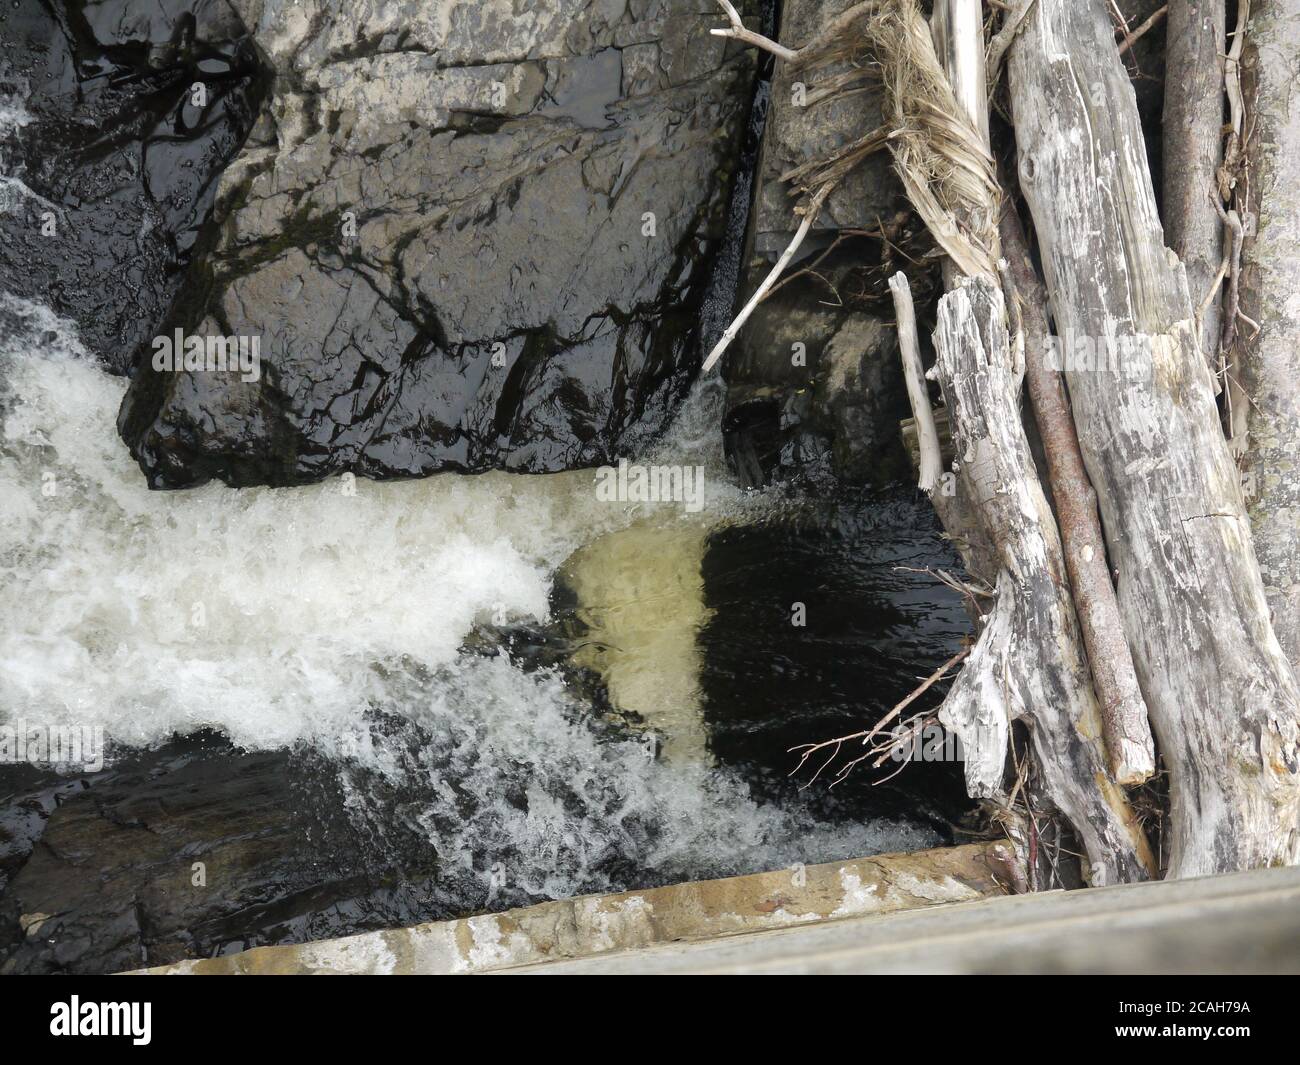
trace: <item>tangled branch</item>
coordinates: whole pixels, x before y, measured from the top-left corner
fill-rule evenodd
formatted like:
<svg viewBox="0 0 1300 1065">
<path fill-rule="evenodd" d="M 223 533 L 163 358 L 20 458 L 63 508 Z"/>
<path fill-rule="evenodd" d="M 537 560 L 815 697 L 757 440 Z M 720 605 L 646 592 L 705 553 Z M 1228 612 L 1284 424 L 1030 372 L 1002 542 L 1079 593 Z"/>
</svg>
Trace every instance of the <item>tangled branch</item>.
<svg viewBox="0 0 1300 1065">
<path fill-rule="evenodd" d="M 904 722 L 902 733 L 890 733 L 885 739 L 877 740 L 884 729 L 910 705 L 970 654 L 970 648 L 964 648 L 941 666 L 906 697 L 891 709 L 873 728 L 822 742 L 797 745 L 789 749 L 788 753 L 802 752 L 798 763 L 792 771 L 791 776 L 799 773 L 814 755 L 829 749 L 830 753 L 804 787 L 811 785 L 838 756 L 844 744 L 859 740 L 862 746 L 870 746 L 867 751 L 843 765 L 832 782 L 832 786 L 843 781 L 857 765 L 874 757 L 876 767 L 912 737 L 918 735 L 935 717 L 931 711 L 915 715 Z"/>
</svg>

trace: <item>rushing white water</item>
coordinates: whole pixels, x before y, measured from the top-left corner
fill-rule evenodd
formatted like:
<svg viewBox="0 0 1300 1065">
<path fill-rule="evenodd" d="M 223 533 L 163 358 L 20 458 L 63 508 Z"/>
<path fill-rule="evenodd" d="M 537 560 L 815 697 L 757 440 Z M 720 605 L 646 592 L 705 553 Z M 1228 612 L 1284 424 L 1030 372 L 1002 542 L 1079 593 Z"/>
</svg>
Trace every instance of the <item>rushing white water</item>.
<svg viewBox="0 0 1300 1065">
<path fill-rule="evenodd" d="M 612 855 L 626 855 L 654 875 L 705 875 L 927 844 L 928 833 L 897 824 L 819 828 L 800 814 L 754 804 L 739 778 L 700 765 L 670 765 L 649 757 L 645 743 L 596 727 L 557 675 L 459 651 L 475 623 L 546 619 L 553 573 L 575 549 L 656 509 L 598 501 L 590 470 L 552 476 L 444 476 L 387 485 L 345 478 L 306 488 L 233 490 L 217 485 L 176 493 L 150 492 L 117 435 L 115 421 L 125 382 L 104 372 L 81 349 L 72 326 L 42 307 L 0 295 L 0 719 L 103 726 L 111 743 L 146 747 L 209 726 L 250 750 L 309 744 L 341 766 L 349 803 L 358 817 L 381 815 L 370 795 L 377 781 L 416 789 L 422 798 L 402 816 L 427 835 L 443 864 L 483 877 L 495 860 L 507 864 L 510 883 L 542 896 L 618 887 L 602 871 Z M 708 465 L 706 521 L 741 515 L 748 505 L 720 473 L 708 390 L 696 393 L 672 439 L 657 449 L 659 460 Z M 657 520 L 687 520 L 680 506 L 664 504 Z M 375 723 L 409 723 L 416 739 Z"/>
<path fill-rule="evenodd" d="M 32 118 L 25 105 L 26 85 L 25 80 L 20 87 L 23 91 L 21 95 L 0 94 L 0 215 L 17 210 L 24 201 L 33 200 L 45 209 L 57 209 L 54 205 L 33 193 L 20 178 L 23 169 L 20 163 L 10 161 L 11 150 L 6 146 L 15 140 L 22 129 L 31 123 Z"/>
</svg>

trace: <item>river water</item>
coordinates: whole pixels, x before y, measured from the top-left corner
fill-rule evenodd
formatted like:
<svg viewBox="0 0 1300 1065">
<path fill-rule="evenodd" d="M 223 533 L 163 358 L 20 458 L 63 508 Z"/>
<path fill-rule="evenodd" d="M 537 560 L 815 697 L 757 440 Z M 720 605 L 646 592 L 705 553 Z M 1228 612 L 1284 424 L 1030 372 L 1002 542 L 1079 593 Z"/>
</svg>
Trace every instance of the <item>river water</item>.
<svg viewBox="0 0 1300 1065">
<path fill-rule="evenodd" d="M 374 797 L 404 791 L 403 832 L 421 831 L 444 868 L 458 870 L 487 896 L 503 878 L 524 896 L 555 897 L 628 886 L 609 873 L 633 863 L 644 881 L 706 876 L 922 846 L 940 838 L 925 818 L 819 819 L 812 804 L 752 797 L 753 757 L 723 766 L 707 748 L 701 655 L 691 638 L 654 646 L 660 660 L 641 656 L 639 690 L 679 691 L 679 727 L 651 721 L 675 757 L 666 757 L 636 729 L 610 730 L 558 671 L 462 648 L 477 626 L 543 626 L 551 619 L 555 573 L 576 550 L 634 527 L 696 548 L 657 562 L 651 577 L 685 567 L 683 589 L 699 588 L 704 535 L 762 524 L 790 500 L 732 488 L 716 440 L 717 385 L 700 386 L 653 459 L 704 465 L 707 503 L 697 516 L 680 505 L 608 503 L 598 499 L 591 470 L 549 476 L 449 475 L 396 484 L 337 479 L 306 488 L 234 490 L 216 485 L 179 493 L 150 493 L 113 428 L 125 381 L 100 369 L 78 344 L 73 327 L 44 308 L 8 297 L 1 304 L 0 507 L 0 705 L 4 720 L 102 726 L 113 748 L 151 747 L 203 729 L 218 730 L 243 749 L 306 748 L 324 755 L 338 773 L 351 817 L 377 824 L 394 812 Z M 665 609 L 664 625 L 719 625 L 691 596 L 651 582 L 643 607 Z M 587 567 L 588 580 L 611 589 L 644 585 L 645 556 L 618 552 L 603 571 Z M 914 621 L 952 605 L 917 602 Z M 809 704 L 823 700 L 815 677 L 804 689 Z M 939 655 L 952 632 L 943 628 L 929 649 Z M 802 711 L 787 703 L 783 736 Z M 860 692 L 859 704 L 873 705 L 885 692 Z"/>
<path fill-rule="evenodd" d="M 344 854 L 311 837 L 320 882 L 355 874 L 431 869 L 438 888 L 395 909 L 339 912 L 328 925 L 248 932 L 235 946 L 457 914 L 539 900 L 937 845 L 963 810 L 959 766 L 916 766 L 887 786 L 863 772 L 835 791 L 790 778 L 792 744 L 829 738 L 871 723 L 949 655 L 968 627 L 958 599 L 919 570 L 955 564 L 925 500 L 905 486 L 885 493 L 737 489 L 723 459 L 719 428 L 724 388 L 715 377 L 696 383 L 667 436 L 633 463 L 703 469 L 703 506 L 607 500 L 592 470 L 542 476 L 442 474 L 422 480 L 380 483 L 339 477 L 311 487 L 150 491 L 115 428 L 126 380 L 89 353 L 71 320 L 0 287 L 0 725 L 102 728 L 114 788 L 199 757 L 234 772 L 240 752 L 285 752 L 291 799 L 314 825 L 345 821 Z M 57 804 L 96 780 L 51 765 L 37 778 L 0 764 L 0 900 Z M 743 173 L 703 330 L 705 350 L 729 317 L 749 196 Z M 29 120 L 16 99 L 0 102 L 0 210 L 20 207 L 33 195 L 1 149 Z M 226 950 L 215 932 L 200 947 Z M 791 624 L 796 603 L 808 620 Z"/>
</svg>

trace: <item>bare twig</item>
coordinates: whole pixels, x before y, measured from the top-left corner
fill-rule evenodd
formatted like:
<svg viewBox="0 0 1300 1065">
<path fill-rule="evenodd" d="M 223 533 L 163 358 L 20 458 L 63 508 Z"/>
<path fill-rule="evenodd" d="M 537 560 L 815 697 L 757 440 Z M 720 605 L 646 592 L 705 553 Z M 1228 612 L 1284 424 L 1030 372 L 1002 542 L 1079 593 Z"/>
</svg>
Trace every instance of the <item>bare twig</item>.
<svg viewBox="0 0 1300 1065">
<path fill-rule="evenodd" d="M 1004 16 L 1002 27 L 997 34 L 990 42 L 986 52 L 986 75 L 988 96 L 992 98 L 1000 77 L 1001 67 L 1007 51 L 1022 28 L 1026 18 L 1038 0 L 1019 0 L 1019 5 L 1014 11 Z"/>
<path fill-rule="evenodd" d="M 831 748 L 831 754 L 807 783 L 812 784 L 824 769 L 833 761 L 845 743 L 860 740 L 864 747 L 873 739 L 906 708 L 968 656 L 971 650 L 968 646 L 952 657 L 927 678 L 905 698 L 889 711 L 873 728 L 822 742 L 797 745 L 789 749 L 789 753 L 802 752 L 798 763 L 790 775 L 798 773 L 813 755 Z M 851 768 L 868 756 L 866 755 L 852 761 L 847 768 Z M 844 779 L 845 771 L 841 770 L 836 779 Z M 889 748 L 896 746 L 895 742 L 891 740 Z"/>
<path fill-rule="evenodd" d="M 1146 20 L 1136 28 L 1127 32 L 1119 48 L 1119 52 L 1121 56 L 1132 47 L 1134 43 L 1149 31 L 1168 14 L 1169 6 L 1167 3 L 1156 11 Z"/>
<path fill-rule="evenodd" d="M 1233 32 L 1233 41 L 1225 60 L 1225 90 L 1228 96 L 1233 143 L 1225 153 L 1225 163 L 1229 165 L 1235 160 L 1235 149 L 1240 151 L 1240 143 L 1243 130 L 1245 107 L 1240 78 L 1240 63 L 1245 41 L 1246 29 L 1250 14 L 1250 0 L 1239 0 L 1237 24 Z"/>
<path fill-rule="evenodd" d="M 906 275 L 900 271 L 889 280 L 897 318 L 897 334 L 908 396 L 916 424 L 919 455 L 919 489 L 929 494 L 935 490 L 942 472 L 942 462 L 939 438 L 924 377 L 924 367 L 921 359 L 914 307 L 909 284 Z"/>
<path fill-rule="evenodd" d="M 1244 313 L 1240 306 L 1240 281 L 1242 248 L 1244 241 L 1244 229 L 1238 210 L 1225 210 L 1215 190 L 1211 190 L 1210 197 L 1221 221 L 1231 234 L 1231 243 L 1227 258 L 1229 265 L 1227 300 L 1227 311 L 1223 324 L 1223 347 L 1228 350 L 1236 341 L 1238 319 L 1246 321 L 1257 333 L 1260 325 Z"/>
<path fill-rule="evenodd" d="M 709 31 L 712 35 L 734 39 L 769 52 L 781 59 L 787 61 L 794 59 L 798 53 L 762 35 L 747 29 L 735 7 L 727 0 L 717 0 L 732 24 L 727 28 L 714 28 Z"/>
<path fill-rule="evenodd" d="M 794 257 L 820 212 L 822 205 L 834 186 L 826 185 L 815 194 L 805 210 L 803 219 L 793 238 L 774 266 L 736 318 L 727 328 L 704 362 L 702 371 L 707 372 L 714 366 Z"/>
<path fill-rule="evenodd" d="M 1210 284 L 1203 298 L 1197 308 L 1196 316 L 1199 323 L 1212 302 L 1218 295 L 1224 280 L 1230 270 L 1230 255 L 1225 255 L 1217 272 Z M 1218 372 L 1223 373 L 1221 365 Z"/>
<path fill-rule="evenodd" d="M 1231 235 L 1225 242 L 1224 257 L 1230 280 L 1224 299 L 1227 306 L 1226 313 L 1221 315 L 1220 356 L 1219 361 L 1224 379 L 1225 433 L 1237 452 L 1244 446 L 1248 411 L 1245 404 L 1238 401 L 1248 396 L 1238 381 L 1242 354 L 1236 343 L 1236 321 L 1240 313 L 1239 291 L 1233 292 L 1231 278 L 1240 278 L 1240 260 L 1244 238 L 1242 218 L 1249 202 L 1249 172 L 1244 129 L 1246 109 L 1241 80 L 1241 61 L 1251 9 L 1250 0 L 1239 0 L 1236 23 L 1224 66 L 1224 84 L 1229 106 L 1230 124 L 1218 177 L 1218 195 L 1213 198 L 1220 220 Z M 1231 213 L 1224 211 L 1221 200 L 1234 205 Z"/>
</svg>

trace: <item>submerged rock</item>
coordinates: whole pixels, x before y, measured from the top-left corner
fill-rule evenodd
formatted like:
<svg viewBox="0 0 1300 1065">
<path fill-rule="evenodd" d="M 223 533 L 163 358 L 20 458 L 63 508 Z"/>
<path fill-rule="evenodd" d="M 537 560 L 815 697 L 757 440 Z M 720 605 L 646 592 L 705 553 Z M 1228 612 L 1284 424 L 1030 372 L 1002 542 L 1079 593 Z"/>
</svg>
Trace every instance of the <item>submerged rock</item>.
<svg viewBox="0 0 1300 1065">
<path fill-rule="evenodd" d="M 0 290 L 45 304 L 77 323 L 82 342 L 116 372 L 126 372 L 136 347 L 148 343 L 171 306 L 198 235 L 211 210 L 217 178 L 250 130 L 260 94 L 255 56 L 238 17 L 224 0 L 100 0 L 96 2 L 19 0 L 0 13 Z"/>
<path fill-rule="evenodd" d="M 356 836 L 334 804 L 312 798 L 321 788 L 319 768 L 287 752 L 241 753 L 219 738 L 201 736 L 133 757 L 104 773 L 46 786 L 18 806 L 30 811 L 36 827 L 19 833 L 0 822 L 0 842 L 10 835 L 21 862 L 0 898 L 0 973 L 109 973 L 149 963 L 213 955 L 270 943 L 299 940 L 412 921 L 440 912 L 426 879 L 429 867 L 377 868 L 368 860 L 367 841 Z M 47 793 L 57 793 L 56 802 L 44 802 Z"/>
<path fill-rule="evenodd" d="M 693 375 L 708 257 L 723 228 L 736 138 L 748 101 L 751 59 L 709 32 L 713 6 L 689 0 L 546 0 L 526 6 L 446 0 L 415 6 L 391 0 L 357 8 L 340 0 L 236 0 L 274 73 L 270 102 L 243 153 L 226 173 L 219 196 L 220 233 L 169 324 L 194 335 L 259 338 L 260 377 L 201 370 L 159 371 L 144 357 L 123 404 L 118 426 L 153 487 L 189 487 L 215 477 L 234 485 L 304 483 L 346 470 L 377 478 L 496 468 L 536 472 L 600 464 L 660 431 Z"/>
</svg>

